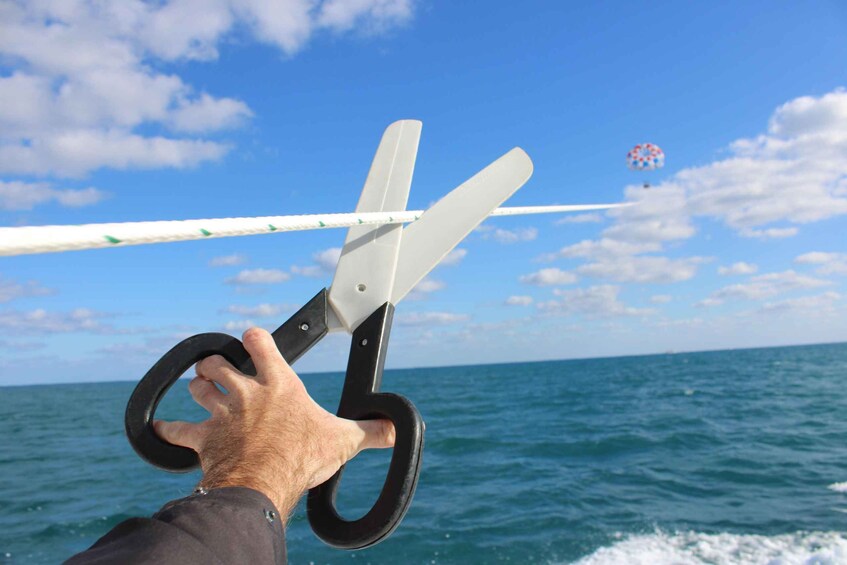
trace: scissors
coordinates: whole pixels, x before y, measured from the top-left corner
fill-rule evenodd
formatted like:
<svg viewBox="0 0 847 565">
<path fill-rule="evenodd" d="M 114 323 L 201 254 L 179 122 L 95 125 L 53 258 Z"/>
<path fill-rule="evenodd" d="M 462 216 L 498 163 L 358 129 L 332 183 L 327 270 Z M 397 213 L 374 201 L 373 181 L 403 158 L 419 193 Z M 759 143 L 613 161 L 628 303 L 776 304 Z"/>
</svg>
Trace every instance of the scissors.
<svg viewBox="0 0 847 565">
<path fill-rule="evenodd" d="M 424 438 L 424 423 L 414 404 L 401 395 L 379 392 L 395 305 L 483 220 L 528 180 L 534 166 L 523 149 L 514 148 L 441 199 L 406 228 L 399 224 L 350 226 L 330 288 L 323 289 L 271 334 L 282 355 L 291 365 L 329 332 L 344 331 L 352 334 L 350 353 L 337 416 L 357 420 L 378 418 L 391 419 L 396 429 L 396 439 L 386 479 L 375 505 L 360 519 L 348 520 L 339 515 L 334 503 L 343 467 L 328 481 L 308 491 L 307 514 L 312 529 L 321 540 L 335 548 L 360 549 L 383 541 L 396 529 L 408 509 L 418 481 Z M 152 423 L 157 406 L 172 385 L 190 367 L 207 356 L 220 355 L 245 374 L 255 375 L 254 364 L 238 339 L 222 333 L 204 333 L 187 338 L 171 349 L 145 374 L 130 397 L 125 414 L 125 424 L 128 441 L 143 460 L 171 472 L 187 472 L 199 466 L 198 454 L 190 448 L 169 444 L 156 435 Z M 422 124 L 416 120 L 401 120 L 390 125 L 382 137 L 357 206 L 356 212 L 388 212 L 405 210 L 412 179 Z"/>
</svg>

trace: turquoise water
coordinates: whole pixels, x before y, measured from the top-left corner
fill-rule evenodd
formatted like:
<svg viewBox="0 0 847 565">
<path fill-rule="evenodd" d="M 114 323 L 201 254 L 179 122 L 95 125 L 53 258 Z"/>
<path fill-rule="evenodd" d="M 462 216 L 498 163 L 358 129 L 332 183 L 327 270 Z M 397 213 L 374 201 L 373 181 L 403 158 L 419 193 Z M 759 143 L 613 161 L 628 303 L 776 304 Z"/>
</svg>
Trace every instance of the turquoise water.
<svg viewBox="0 0 847 565">
<path fill-rule="evenodd" d="M 322 545 L 309 531 L 301 504 L 287 531 L 291 563 L 764 563 L 847 563 L 847 344 L 830 345 L 589 360 L 393 371 L 386 372 L 383 389 L 406 395 L 416 403 L 427 423 L 424 464 L 415 500 L 403 524 L 387 541 L 367 551 L 341 552 Z M 0 388 L 0 563 L 55 563 L 84 548 L 118 522 L 134 515 L 149 515 L 165 501 L 188 494 L 198 475 L 172 475 L 149 468 L 131 451 L 122 433 L 123 410 L 134 383 Z M 351 463 L 342 485 L 338 506 L 350 516 L 365 510 L 375 498 L 387 466 L 388 452 L 371 452 Z M 303 377 L 314 397 L 327 407 L 336 404 L 343 376 L 338 373 Z M 202 417 L 181 382 L 159 414 Z"/>
</svg>

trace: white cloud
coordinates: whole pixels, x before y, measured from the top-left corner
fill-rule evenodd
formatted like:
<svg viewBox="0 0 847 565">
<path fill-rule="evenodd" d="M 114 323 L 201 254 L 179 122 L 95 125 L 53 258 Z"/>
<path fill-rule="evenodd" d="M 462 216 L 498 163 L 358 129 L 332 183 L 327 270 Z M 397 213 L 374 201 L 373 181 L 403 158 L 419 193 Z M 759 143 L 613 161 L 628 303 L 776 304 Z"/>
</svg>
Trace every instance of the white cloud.
<svg viewBox="0 0 847 565">
<path fill-rule="evenodd" d="M 663 242 L 683 240 L 691 237 L 697 232 L 690 219 L 690 204 L 683 186 L 670 182 L 647 189 L 640 187 L 628 187 L 625 191 L 625 198 L 636 205 L 609 210 L 608 215 L 615 220 L 613 225 L 603 231 L 603 236 L 612 240 L 650 246 L 656 251 Z"/>
<path fill-rule="evenodd" d="M 316 253 L 312 255 L 315 265 L 303 266 L 299 266 L 295 265 L 291 267 L 291 271 L 296 274 L 303 276 L 318 278 L 333 273 L 337 265 L 341 255 L 342 248 L 338 247 L 332 247 Z"/>
<path fill-rule="evenodd" d="M 405 299 L 407 301 L 419 301 L 427 299 L 429 294 L 441 290 L 447 286 L 445 282 L 428 277 L 425 277 L 408 293 Z"/>
<path fill-rule="evenodd" d="M 309 277 L 317 278 L 325 275 L 326 273 L 320 266 L 316 265 L 306 266 L 304 267 L 296 265 L 291 266 L 291 272 L 298 275 Z"/>
<path fill-rule="evenodd" d="M 240 265 L 246 262 L 247 258 L 242 254 L 232 254 L 230 255 L 214 257 L 209 262 L 209 266 L 214 267 L 223 267 Z"/>
<path fill-rule="evenodd" d="M 426 293 L 431 293 L 442 289 L 446 287 L 446 284 L 442 281 L 437 280 L 433 279 L 427 277 L 423 279 L 414 287 L 413 291 L 417 292 Z"/>
<path fill-rule="evenodd" d="M 838 260 L 822 266 L 816 270 L 817 273 L 825 275 L 833 274 L 838 275 L 847 275 L 847 255 L 842 255 L 840 259 Z"/>
<path fill-rule="evenodd" d="M 836 303 L 841 300 L 841 295 L 833 291 L 829 291 L 818 295 L 806 296 L 769 303 L 765 303 L 760 310 L 763 312 L 770 313 L 777 312 L 782 313 L 792 311 L 799 311 L 817 315 L 824 315 L 831 314 Z"/>
<path fill-rule="evenodd" d="M 319 266 L 328 271 L 333 271 L 336 267 L 341 255 L 342 248 L 338 247 L 334 247 L 318 252 L 312 257 Z"/>
<path fill-rule="evenodd" d="M 505 302 L 506 305 L 515 306 L 527 306 L 533 304 L 533 297 L 526 295 L 514 295 L 508 297 Z"/>
<path fill-rule="evenodd" d="M 808 96 L 799 97 L 780 106 L 774 113 L 769 122 L 769 134 L 783 138 L 800 136 L 808 134 L 815 135 L 823 133 L 843 133 L 843 127 L 847 122 L 847 105 L 844 98 L 844 89 L 838 89 L 819 98 Z"/>
<path fill-rule="evenodd" d="M 215 99 L 205 93 L 192 103 L 182 102 L 179 107 L 173 112 L 172 121 L 169 126 L 178 131 L 193 133 L 202 133 L 239 126 L 247 118 L 252 117 L 252 113 L 243 102 L 227 98 L 221 99 Z"/>
<path fill-rule="evenodd" d="M 763 300 L 783 293 L 801 289 L 806 289 L 832 285 L 830 281 L 814 278 L 799 274 L 792 270 L 782 272 L 765 274 L 751 277 L 748 283 L 731 285 L 721 288 L 699 303 L 700 306 L 714 306 L 719 305 L 730 299 L 753 300 Z"/>
<path fill-rule="evenodd" d="M 30 210 L 39 205 L 51 202 L 56 202 L 63 206 L 70 207 L 81 207 L 95 204 L 107 197 L 106 193 L 93 187 L 81 189 L 54 189 L 50 183 L 43 182 L 31 183 L 16 181 L 5 182 L 0 179 L 0 210 L 14 211 L 19 210 Z"/>
<path fill-rule="evenodd" d="M 672 259 L 660 256 L 623 256 L 612 259 L 605 259 L 582 265 L 576 269 L 580 275 L 620 282 L 651 283 L 673 283 L 691 279 L 696 273 L 698 265 L 710 261 L 704 257 L 692 257 L 680 259 Z"/>
<path fill-rule="evenodd" d="M 847 213 L 847 199 L 839 198 L 834 190 L 847 171 L 844 161 L 847 154 L 847 135 L 834 133 L 829 125 L 815 132 L 811 129 L 796 137 L 774 134 L 773 120 L 788 118 L 784 110 L 780 118 L 773 117 L 770 135 L 761 135 L 753 139 L 741 139 L 730 145 L 731 157 L 704 167 L 689 169 L 679 174 L 677 179 L 688 191 L 692 211 L 696 214 L 721 219 L 729 226 L 738 230 L 757 227 L 776 222 L 807 223 Z M 839 103 L 847 107 L 847 95 L 841 90 L 831 94 L 839 99 Z M 842 131 L 847 124 L 842 120 L 838 126 Z"/>
<path fill-rule="evenodd" d="M 151 360 L 161 357 L 162 353 L 173 347 L 177 343 L 195 334 L 196 331 L 170 332 L 144 338 L 133 337 L 130 341 L 110 343 L 97 349 L 98 353 L 113 359 L 118 356 L 123 364 L 130 360 L 139 360 L 146 364 Z"/>
<path fill-rule="evenodd" d="M 519 281 L 526 284 L 541 286 L 571 284 L 577 281 L 578 277 L 573 273 L 556 268 L 547 268 L 519 277 Z"/>
<path fill-rule="evenodd" d="M 751 263 L 741 262 L 737 262 L 727 267 L 721 265 L 718 269 L 718 273 L 723 276 L 736 275 L 750 275 L 756 273 L 758 270 L 758 266 Z"/>
<path fill-rule="evenodd" d="M 438 265 L 445 266 L 454 266 L 459 264 L 464 259 L 467 254 L 467 250 L 463 248 L 456 248 L 446 255 L 441 261 Z"/>
<path fill-rule="evenodd" d="M 586 213 L 588 214 L 567 215 L 553 222 L 557 225 L 577 223 L 600 223 L 603 221 L 603 217 L 599 214 L 595 213 Z"/>
<path fill-rule="evenodd" d="M 761 229 L 743 228 L 738 232 L 742 237 L 753 238 L 762 240 L 773 239 L 781 239 L 795 236 L 799 233 L 799 229 L 795 227 L 790 227 L 786 228 L 775 228 Z"/>
<path fill-rule="evenodd" d="M 847 275 L 847 255 L 842 255 L 842 257 L 838 260 L 822 266 L 816 270 L 817 273 L 825 275 L 835 274 L 836 275 Z"/>
<path fill-rule="evenodd" d="M 796 257 L 794 261 L 795 263 L 804 264 L 822 264 L 838 260 L 843 256 L 843 254 L 826 252 L 809 252 Z"/>
<path fill-rule="evenodd" d="M 507 244 L 536 240 L 538 234 L 538 230 L 532 226 L 527 228 L 520 228 L 513 230 L 508 230 L 500 228 L 497 228 L 492 231 L 487 231 L 483 237 L 487 239 L 490 238 L 500 243 Z"/>
<path fill-rule="evenodd" d="M 171 139 L 159 136 L 146 137 L 119 130 L 76 129 L 71 131 L 58 132 L 51 136 L 36 140 L 29 144 L 22 143 L 0 145 L 0 172 L 37 175 L 50 174 L 62 176 L 79 176 L 97 168 L 108 167 L 119 169 L 139 168 L 146 169 L 163 167 L 188 168 L 207 160 L 215 160 L 223 156 L 230 148 L 225 144 L 207 141 Z"/>
<path fill-rule="evenodd" d="M 235 305 L 228 306 L 224 311 L 230 313 L 248 317 L 255 317 L 259 318 L 270 317 L 276 317 L 284 313 L 291 313 L 298 308 L 290 304 L 272 304 L 264 303 L 253 306 Z"/>
<path fill-rule="evenodd" d="M 598 240 L 584 240 L 576 244 L 566 246 L 552 254 L 545 255 L 542 259 L 550 261 L 561 258 L 584 258 L 615 259 L 619 257 L 660 250 L 660 245 L 653 243 L 635 243 L 608 238 L 602 238 Z"/>
<path fill-rule="evenodd" d="M 799 256 L 794 259 L 794 262 L 800 264 L 813 264 L 820 265 L 816 270 L 817 274 L 828 275 L 832 274 L 841 275 L 847 275 L 847 254 L 843 253 L 811 252 Z"/>
<path fill-rule="evenodd" d="M 469 319 L 469 315 L 444 312 L 411 312 L 399 314 L 395 317 L 395 321 L 398 325 L 405 326 L 439 325 L 443 325 L 459 323 Z"/>
<path fill-rule="evenodd" d="M 829 281 L 801 275 L 792 270 L 783 271 L 783 272 L 763 274 L 750 278 L 751 286 L 758 286 L 774 290 L 771 292 L 765 293 L 769 295 L 797 289 L 812 288 L 830 285 L 833 284 Z"/>
<path fill-rule="evenodd" d="M 580 315 L 591 318 L 606 317 L 647 315 L 654 313 L 653 309 L 638 309 L 627 306 L 618 299 L 620 287 L 612 285 L 600 285 L 590 287 L 570 290 L 554 289 L 554 294 L 562 299 L 538 303 L 538 308 L 543 311 L 566 315 Z"/>
<path fill-rule="evenodd" d="M 671 295 L 654 295 L 650 297 L 650 302 L 656 304 L 662 304 L 671 302 L 673 299 Z"/>
<path fill-rule="evenodd" d="M 54 290 L 41 286 L 37 281 L 27 281 L 22 283 L 0 277 L 0 303 L 9 302 L 16 299 L 26 297 L 49 295 L 54 293 Z"/>
<path fill-rule="evenodd" d="M 696 329 L 701 328 L 705 323 L 705 319 L 695 317 L 695 318 L 679 319 L 661 318 L 656 320 L 651 324 L 655 327 L 662 328 L 673 328 Z"/>
<path fill-rule="evenodd" d="M 322 4 L 317 20 L 319 25 L 339 31 L 347 31 L 358 25 L 364 25 L 366 33 L 373 34 L 408 22 L 413 17 L 413 2 L 408 0 L 328 0 Z"/>
<path fill-rule="evenodd" d="M 232 332 L 242 332 L 250 328 L 258 326 L 253 321 L 249 320 L 238 320 L 234 321 L 229 321 L 224 324 L 224 330 Z"/>
<path fill-rule="evenodd" d="M 287 281 L 292 277 L 289 274 L 283 271 L 276 269 L 260 269 L 245 270 L 241 271 L 234 277 L 226 279 L 226 284 L 242 285 L 265 284 L 275 284 Z"/>
<path fill-rule="evenodd" d="M 74 333 L 78 332 L 101 333 L 114 333 L 118 331 L 112 325 L 102 323 L 102 319 L 108 317 L 106 314 L 83 308 L 79 308 L 68 312 L 50 312 L 43 309 L 38 309 L 24 312 L 14 311 L 0 312 L 0 327 L 4 330 L 16 334 Z"/>
<path fill-rule="evenodd" d="M 200 135 L 238 126 L 253 115 L 244 101 L 199 91 L 165 69 L 166 63 L 216 60 L 220 44 L 238 34 L 251 37 L 293 56 L 317 31 L 378 33 L 409 22 L 413 15 L 412 0 L 288 0 L 277 2 L 254 0 L 182 0 L 107 2 L 81 0 L 72 2 L 7 2 L 0 6 L 0 54 L 13 68 L 11 75 L 0 77 L 0 173 L 77 176 L 102 167 L 126 168 L 188 167 L 220 158 L 229 150 L 225 143 L 181 136 Z M 165 137 L 154 129 L 175 133 L 178 137 Z"/>
</svg>

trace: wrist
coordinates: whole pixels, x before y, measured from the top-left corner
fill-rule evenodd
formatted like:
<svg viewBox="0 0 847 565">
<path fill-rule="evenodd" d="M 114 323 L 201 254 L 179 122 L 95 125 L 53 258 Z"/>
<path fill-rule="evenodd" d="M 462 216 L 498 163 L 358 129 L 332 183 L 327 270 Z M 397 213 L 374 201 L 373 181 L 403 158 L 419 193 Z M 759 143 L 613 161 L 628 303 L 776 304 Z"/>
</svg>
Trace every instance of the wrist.
<svg viewBox="0 0 847 565">
<path fill-rule="evenodd" d="M 271 480 L 254 471 L 233 469 L 225 472 L 207 472 L 198 484 L 198 488 L 207 490 L 230 487 L 242 487 L 252 489 L 266 496 L 275 506 L 282 520 L 287 519 L 299 500 L 305 492 L 305 487 L 300 487 L 291 481 L 282 479 L 278 480 Z"/>
</svg>

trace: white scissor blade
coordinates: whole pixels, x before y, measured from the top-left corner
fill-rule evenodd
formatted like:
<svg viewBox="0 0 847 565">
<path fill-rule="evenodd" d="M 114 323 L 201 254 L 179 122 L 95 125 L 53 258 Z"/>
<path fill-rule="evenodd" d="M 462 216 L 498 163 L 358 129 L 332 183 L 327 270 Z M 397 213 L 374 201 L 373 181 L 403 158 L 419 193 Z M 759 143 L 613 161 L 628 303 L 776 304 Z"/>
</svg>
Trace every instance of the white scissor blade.
<svg viewBox="0 0 847 565">
<path fill-rule="evenodd" d="M 494 210 L 522 186 L 530 177 L 533 171 L 533 165 L 528 155 L 520 148 L 514 148 L 441 199 L 424 213 L 417 221 L 409 225 L 403 232 L 391 301 L 395 305 L 449 253 L 459 243 Z"/>
<path fill-rule="evenodd" d="M 331 330 L 343 328 L 351 332 L 369 315 L 390 299 L 402 231 L 402 224 L 390 225 L 362 225 L 349 228 L 329 293 L 329 302 L 334 312 L 328 319 Z M 357 212 L 405 211 L 414 169 L 422 124 L 415 120 L 404 120 L 393 123 L 386 129 L 376 153 L 356 209 Z"/>
</svg>

